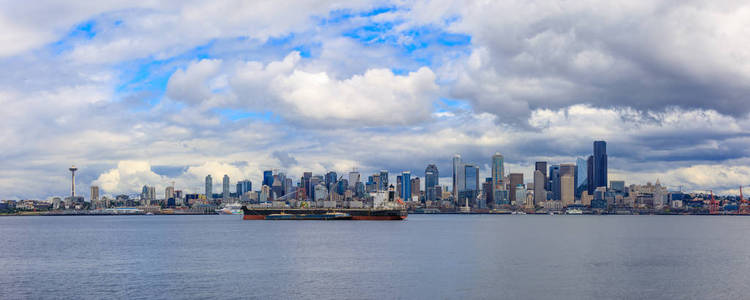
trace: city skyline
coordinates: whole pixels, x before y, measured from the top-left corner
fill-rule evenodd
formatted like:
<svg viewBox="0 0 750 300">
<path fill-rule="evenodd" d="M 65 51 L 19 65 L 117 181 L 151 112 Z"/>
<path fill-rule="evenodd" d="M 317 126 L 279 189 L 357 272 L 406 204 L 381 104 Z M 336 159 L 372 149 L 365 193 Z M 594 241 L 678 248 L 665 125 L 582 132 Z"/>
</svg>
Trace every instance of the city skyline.
<svg viewBox="0 0 750 300">
<path fill-rule="evenodd" d="M 608 178 L 607 141 L 593 141 L 593 151 L 587 160 L 579 157 L 575 162 L 557 163 L 542 161 L 533 162 L 534 169 L 518 172 L 505 172 L 504 157 L 498 152 L 492 154 L 489 175 L 483 176 L 476 164 L 462 160 L 460 154 L 454 154 L 452 158 L 452 178 L 443 177 L 443 184 L 439 184 L 439 170 L 435 163 L 428 163 L 421 177 L 417 171 L 412 178 L 410 169 L 393 174 L 396 184 L 391 180 L 391 185 L 402 199 L 410 199 L 412 195 L 423 193 L 419 201 L 423 201 L 439 197 L 431 194 L 432 187 L 442 187 L 445 191 L 449 191 L 455 202 L 465 201 L 467 197 L 473 201 L 487 198 L 479 193 L 486 193 L 483 183 L 488 181 L 491 195 L 489 199 L 500 197 L 509 203 L 516 202 L 516 185 L 524 185 L 524 195 L 528 184 L 533 186 L 533 201 L 560 200 L 567 206 L 580 201 L 582 192 L 592 195 L 598 186 L 610 189 L 612 182 L 626 183 L 618 178 Z M 213 184 L 212 174 L 206 174 L 202 191 L 188 188 L 178 189 L 182 193 L 204 194 L 209 198 L 226 199 L 239 197 L 246 192 L 260 192 L 265 185 L 271 189 L 281 181 L 281 185 L 315 189 L 305 183 L 312 175 L 325 179 L 319 183 L 326 187 L 326 193 L 335 188 L 334 184 L 347 179 L 344 172 L 326 171 L 324 175 L 305 171 L 302 176 L 295 176 L 279 169 L 260 171 L 262 180 L 255 190 L 251 189 L 253 180 L 246 178 L 235 178 L 233 182 L 226 173 L 222 177 L 220 194 L 214 191 L 219 183 Z M 388 186 L 381 183 L 379 178 L 387 178 L 391 173 L 387 170 L 381 170 L 368 173 L 363 181 L 359 171 L 352 169 L 348 174 L 348 183 L 343 189 L 355 190 L 357 183 L 376 183 L 375 190 L 385 190 Z M 670 191 L 703 193 L 715 191 L 710 189 L 698 190 L 684 190 L 682 185 L 665 185 L 657 179 L 642 181 L 628 182 L 628 184 L 642 185 L 655 182 Z M 155 187 L 145 183 L 142 188 L 141 198 L 155 200 Z M 91 197 L 98 200 L 100 187 L 96 185 L 90 185 Z M 175 182 L 166 185 L 165 200 L 166 195 L 175 191 Z M 114 198 L 115 194 L 134 195 L 132 191 L 105 194 Z M 73 197 L 76 177 L 72 178 Z M 285 187 L 279 194 L 288 193 Z M 499 195 L 498 191 L 508 192 L 504 195 Z M 78 170 L 74 165 L 69 171 Z M 235 193 L 231 193 L 231 187 L 235 187 Z M 531 176 L 524 176 L 529 170 Z M 461 192 L 472 191 L 469 195 Z M 451 179 L 449 184 L 445 183 L 447 179 Z M 315 198 L 307 192 L 310 199 Z M 730 192 L 728 196 L 737 196 Z M 417 186 L 410 186 L 416 181 Z M 408 179 L 404 184 L 403 177 Z M 537 185 L 538 181 L 544 184 Z"/>
<path fill-rule="evenodd" d="M 412 1 L 300 2 L 290 7 L 268 7 L 256 2 L 188 3 L 114 2 L 99 6 L 76 1 L 54 4 L 43 2 L 8 2 L 0 5 L 0 41 L 0 66 L 8 76 L 0 76 L 0 138 L 0 199 L 39 199 L 68 194 L 70 179 L 58 172 L 76 164 L 76 192 L 86 195 L 95 184 L 105 193 L 139 192 L 145 182 L 157 187 L 158 194 L 174 180 L 183 189 L 199 190 L 206 175 L 213 174 L 213 183 L 220 183 L 224 174 L 259 182 L 258 170 L 281 169 L 297 177 L 307 170 L 319 175 L 331 170 L 345 174 L 355 167 L 364 175 L 382 169 L 421 175 L 426 165 L 433 162 L 441 172 L 443 184 L 451 182 L 451 156 L 456 153 L 479 168 L 480 186 L 491 170 L 490 156 L 499 151 L 504 157 L 504 168 L 531 181 L 534 162 L 573 163 L 590 155 L 590 140 L 607 140 L 609 178 L 633 182 L 658 180 L 674 188 L 733 193 L 750 178 L 750 109 L 745 98 L 750 92 L 750 41 L 744 31 L 749 3 L 717 3 L 708 1 L 599 3 L 476 1 Z"/>
</svg>

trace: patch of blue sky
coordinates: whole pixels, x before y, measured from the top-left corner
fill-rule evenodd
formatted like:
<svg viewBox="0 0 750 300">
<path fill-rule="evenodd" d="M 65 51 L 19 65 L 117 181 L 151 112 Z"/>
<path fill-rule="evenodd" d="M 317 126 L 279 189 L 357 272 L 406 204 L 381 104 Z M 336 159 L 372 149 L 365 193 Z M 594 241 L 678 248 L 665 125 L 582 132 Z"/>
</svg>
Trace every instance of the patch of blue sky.
<svg viewBox="0 0 750 300">
<path fill-rule="evenodd" d="M 186 58 L 192 57 L 196 59 L 207 59 L 212 57 L 211 52 L 212 48 L 216 41 L 215 39 L 211 39 L 207 44 L 200 45 L 185 53 L 177 57 Z"/>
<path fill-rule="evenodd" d="M 207 43 L 196 47 L 177 56 L 162 60 L 156 60 L 151 57 L 132 61 L 126 61 L 114 67 L 120 71 L 121 84 L 116 87 L 115 92 L 121 96 L 126 96 L 129 94 L 147 91 L 156 96 L 148 101 L 152 106 L 158 103 L 165 92 L 168 81 L 171 76 L 180 66 L 184 66 L 191 61 L 212 58 L 211 51 L 213 45 L 215 41 L 212 40 Z"/>
<path fill-rule="evenodd" d="M 467 110 L 471 109 L 470 104 L 464 100 L 456 99 L 445 98 L 441 98 L 433 103 L 434 111 L 437 112 L 449 112 L 459 110 Z"/>
<path fill-rule="evenodd" d="M 381 7 L 377 7 L 372 9 L 368 11 L 361 12 L 358 16 L 365 17 L 370 17 L 385 13 L 397 11 L 399 7 L 393 6 L 385 6 Z"/>
<path fill-rule="evenodd" d="M 97 35 L 96 30 L 97 22 L 94 20 L 87 20 L 87 21 L 74 25 L 72 29 L 63 37 L 59 40 L 49 45 L 50 49 L 57 55 L 58 55 L 73 48 L 72 43 L 76 41 L 85 40 L 89 40 L 93 39 Z"/>
<path fill-rule="evenodd" d="M 397 11 L 399 7 L 393 6 L 384 6 L 380 7 L 375 7 L 369 10 L 358 12 L 348 9 L 331 10 L 326 17 L 312 17 L 317 20 L 317 24 L 320 26 L 332 25 L 344 23 L 348 21 L 353 18 L 368 18 L 376 16 L 385 13 Z"/>
<path fill-rule="evenodd" d="M 215 109 L 214 111 L 221 116 L 228 120 L 233 121 L 237 121 L 241 120 L 248 119 L 263 121 L 269 123 L 276 123 L 280 122 L 280 118 L 274 114 L 270 111 L 250 111 L 238 109 L 224 108 L 220 109 Z"/>
<path fill-rule="evenodd" d="M 367 46 L 374 45 L 392 47 L 399 50 L 402 57 L 413 61 L 422 66 L 432 66 L 436 61 L 436 57 L 458 53 L 462 55 L 470 54 L 471 36 L 463 34 L 447 32 L 441 28 L 436 26 L 421 26 L 398 32 L 394 30 L 395 26 L 399 25 L 398 21 L 395 22 L 388 22 L 372 23 L 362 26 L 352 28 L 342 33 L 343 36 L 353 39 Z"/>
<path fill-rule="evenodd" d="M 379 23 L 373 23 L 363 26 L 353 28 L 342 33 L 342 35 L 356 40 L 365 44 L 396 44 L 398 41 L 398 37 L 392 34 L 389 34 L 397 23 L 391 22 L 381 22 Z"/>
</svg>

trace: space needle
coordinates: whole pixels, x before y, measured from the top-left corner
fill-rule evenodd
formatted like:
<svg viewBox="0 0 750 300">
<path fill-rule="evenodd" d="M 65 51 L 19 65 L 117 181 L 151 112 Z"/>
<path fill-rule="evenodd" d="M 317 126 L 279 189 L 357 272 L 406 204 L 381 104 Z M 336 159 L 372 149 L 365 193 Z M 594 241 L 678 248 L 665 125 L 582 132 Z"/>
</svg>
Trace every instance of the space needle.
<svg viewBox="0 0 750 300">
<path fill-rule="evenodd" d="M 77 169 L 74 165 L 69 168 L 69 172 L 70 170 L 72 174 L 71 193 L 71 201 L 74 201 L 75 195 L 75 173 L 77 170 Z"/>
</svg>

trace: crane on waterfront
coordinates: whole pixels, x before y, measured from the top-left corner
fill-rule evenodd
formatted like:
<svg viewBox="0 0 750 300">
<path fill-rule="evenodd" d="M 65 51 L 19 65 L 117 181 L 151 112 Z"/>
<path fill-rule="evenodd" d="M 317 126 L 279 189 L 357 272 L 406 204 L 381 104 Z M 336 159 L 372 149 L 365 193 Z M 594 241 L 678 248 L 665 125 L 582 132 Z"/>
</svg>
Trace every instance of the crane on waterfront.
<svg viewBox="0 0 750 300">
<path fill-rule="evenodd" d="M 709 204 L 709 213 L 712 214 L 718 214 L 719 212 L 719 203 L 716 201 L 713 193 L 711 189 L 710 194 L 711 196 Z"/>
<path fill-rule="evenodd" d="M 742 186 L 740 186 L 740 198 L 738 202 L 738 206 L 737 213 L 740 214 L 750 214 L 750 199 L 746 200 L 744 199 L 742 190 Z"/>
</svg>

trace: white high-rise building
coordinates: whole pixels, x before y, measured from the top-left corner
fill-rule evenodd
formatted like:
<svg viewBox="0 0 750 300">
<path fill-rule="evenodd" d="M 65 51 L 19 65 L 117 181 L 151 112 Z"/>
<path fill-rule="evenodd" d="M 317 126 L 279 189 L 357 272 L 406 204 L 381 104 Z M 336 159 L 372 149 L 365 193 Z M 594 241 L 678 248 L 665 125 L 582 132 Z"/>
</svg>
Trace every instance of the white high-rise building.
<svg viewBox="0 0 750 300">
<path fill-rule="evenodd" d="M 165 200 L 167 200 L 171 198 L 174 198 L 174 188 L 173 186 L 169 186 L 165 188 Z"/>
<path fill-rule="evenodd" d="M 354 189 L 356 185 L 356 183 L 360 182 L 360 173 L 356 171 L 353 171 L 349 173 L 349 177 L 348 184 L 349 189 Z"/>
<path fill-rule="evenodd" d="M 213 198 L 212 189 L 213 184 L 212 183 L 212 177 L 211 175 L 207 175 L 205 178 L 205 193 L 206 199 L 210 200 Z"/>
<path fill-rule="evenodd" d="M 224 200 L 228 200 L 230 197 L 230 189 L 229 191 L 230 181 L 229 176 L 225 174 L 223 177 L 222 184 L 222 196 Z"/>
<path fill-rule="evenodd" d="M 463 165 L 461 161 L 461 157 L 459 154 L 455 154 L 452 161 L 453 163 L 453 172 L 452 176 L 453 182 L 453 193 L 454 201 L 458 201 L 459 191 L 462 190 L 465 183 L 465 171 Z"/>
</svg>

